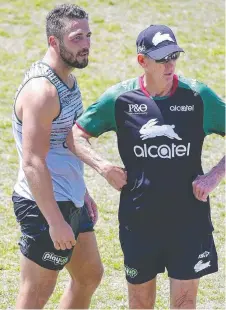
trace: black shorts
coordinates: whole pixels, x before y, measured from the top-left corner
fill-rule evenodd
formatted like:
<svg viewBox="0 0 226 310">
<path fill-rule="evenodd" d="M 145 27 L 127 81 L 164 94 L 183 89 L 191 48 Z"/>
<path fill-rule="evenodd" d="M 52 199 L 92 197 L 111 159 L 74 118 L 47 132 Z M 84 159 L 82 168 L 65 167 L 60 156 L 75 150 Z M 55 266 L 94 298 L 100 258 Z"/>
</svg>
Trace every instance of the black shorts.
<svg viewBox="0 0 226 310">
<path fill-rule="evenodd" d="M 196 279 L 208 274 L 210 274 L 218 271 L 217 255 L 212 234 L 210 233 L 198 236 L 194 234 L 182 234 L 176 235 L 169 232 L 164 234 L 160 234 L 157 232 L 148 233 L 148 231 L 131 230 L 127 227 L 121 225 L 119 234 L 121 245 L 124 255 L 124 259 L 126 278 L 129 283 L 136 284 L 144 283 L 155 278 L 158 273 L 163 273 L 167 269 L 169 277 L 176 279 L 183 280 Z"/>
<path fill-rule="evenodd" d="M 20 224 L 22 235 L 18 243 L 20 245 L 20 249 L 23 255 L 36 263 L 42 267 L 52 270 L 61 270 L 70 260 L 73 249 L 60 250 L 56 250 L 49 234 L 49 228 L 48 224 L 37 205 L 35 202 L 20 196 L 14 192 L 12 198 L 14 207 L 14 211 L 17 220 Z M 76 240 L 80 232 L 93 231 L 93 224 L 88 214 L 86 206 L 82 208 L 78 208 L 70 201 L 57 202 L 66 222 L 72 227 Z"/>
</svg>

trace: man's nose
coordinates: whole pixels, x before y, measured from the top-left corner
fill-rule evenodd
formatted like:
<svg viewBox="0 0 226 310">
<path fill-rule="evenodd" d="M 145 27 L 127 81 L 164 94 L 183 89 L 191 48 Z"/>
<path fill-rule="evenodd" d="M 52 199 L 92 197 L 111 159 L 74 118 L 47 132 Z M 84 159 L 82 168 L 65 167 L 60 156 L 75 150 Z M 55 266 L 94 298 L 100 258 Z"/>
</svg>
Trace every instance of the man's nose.
<svg viewBox="0 0 226 310">
<path fill-rule="evenodd" d="M 89 49 L 90 47 L 90 38 L 85 38 L 83 41 L 83 48 Z"/>
<path fill-rule="evenodd" d="M 165 68 L 168 69 L 175 67 L 176 63 L 176 61 L 175 60 L 171 60 L 165 63 Z"/>
</svg>

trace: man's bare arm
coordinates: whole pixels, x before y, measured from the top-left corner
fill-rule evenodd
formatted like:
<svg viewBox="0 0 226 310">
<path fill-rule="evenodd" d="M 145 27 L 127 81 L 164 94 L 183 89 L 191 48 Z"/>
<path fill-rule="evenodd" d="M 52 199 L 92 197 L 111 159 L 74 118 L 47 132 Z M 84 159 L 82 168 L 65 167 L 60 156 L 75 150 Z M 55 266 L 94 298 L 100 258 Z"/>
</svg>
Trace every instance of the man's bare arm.
<svg viewBox="0 0 226 310">
<path fill-rule="evenodd" d="M 223 156 L 223 157 L 215 167 L 213 167 L 209 173 L 211 173 L 216 179 L 216 180 L 218 183 L 224 178 L 225 174 L 225 156 Z"/>
<path fill-rule="evenodd" d="M 101 157 L 98 153 L 93 150 L 89 140 L 92 137 L 76 126 L 75 124 L 72 129 L 67 138 L 67 144 L 70 150 L 84 162 L 88 165 L 94 169 L 106 179 L 115 189 L 120 190 L 126 183 L 127 176 L 125 171 L 121 168 L 113 165 L 109 162 Z"/>
<path fill-rule="evenodd" d="M 24 88 L 18 98 L 16 106 L 17 111 L 22 121 L 22 132 L 23 140 L 22 144 L 23 154 L 23 169 L 27 179 L 31 191 L 37 204 L 50 227 L 50 233 L 53 240 L 54 244 L 57 249 L 64 249 L 67 247 L 71 248 L 70 241 L 74 246 L 75 240 L 71 230 L 67 226 L 62 214 L 59 209 L 54 197 L 51 177 L 46 162 L 46 157 L 49 150 L 51 129 L 53 119 L 59 114 L 59 105 L 56 90 L 46 79 L 35 79 L 28 83 Z"/>
<path fill-rule="evenodd" d="M 195 196 L 198 200 L 205 201 L 206 201 L 208 196 L 217 186 L 224 177 L 225 175 L 225 156 L 224 156 L 215 167 L 214 167 L 207 173 L 201 176 L 198 176 L 192 185 L 193 185 L 193 192 Z"/>
</svg>

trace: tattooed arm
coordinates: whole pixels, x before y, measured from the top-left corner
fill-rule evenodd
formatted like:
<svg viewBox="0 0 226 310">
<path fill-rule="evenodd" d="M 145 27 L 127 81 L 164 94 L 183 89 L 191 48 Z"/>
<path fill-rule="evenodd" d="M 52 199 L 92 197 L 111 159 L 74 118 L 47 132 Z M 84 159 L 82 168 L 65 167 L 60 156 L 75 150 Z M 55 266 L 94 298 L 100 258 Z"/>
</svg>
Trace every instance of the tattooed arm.
<svg viewBox="0 0 226 310">
<path fill-rule="evenodd" d="M 126 183 L 126 172 L 121 168 L 113 165 L 109 162 L 101 157 L 98 153 L 93 150 L 89 140 L 92 137 L 86 133 L 75 125 L 72 130 L 69 134 L 67 138 L 67 144 L 71 152 L 72 152 L 88 165 L 94 169 L 106 179 L 110 185 L 114 187 L 115 189 L 120 190 Z"/>
<path fill-rule="evenodd" d="M 206 201 L 208 196 L 217 186 L 223 178 L 225 175 L 225 155 L 216 166 L 212 168 L 209 172 L 201 176 L 198 176 L 194 181 L 192 185 L 193 185 L 193 192 L 195 196 L 198 200 L 205 201 Z"/>
</svg>

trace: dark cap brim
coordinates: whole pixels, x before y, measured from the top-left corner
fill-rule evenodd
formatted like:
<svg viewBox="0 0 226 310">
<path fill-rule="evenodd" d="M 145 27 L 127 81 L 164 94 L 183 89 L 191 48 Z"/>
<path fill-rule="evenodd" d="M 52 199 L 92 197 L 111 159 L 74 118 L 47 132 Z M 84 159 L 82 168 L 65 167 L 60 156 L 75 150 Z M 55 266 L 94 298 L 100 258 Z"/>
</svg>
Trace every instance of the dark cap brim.
<svg viewBox="0 0 226 310">
<path fill-rule="evenodd" d="M 149 56 L 151 58 L 155 60 L 159 60 L 167 56 L 172 53 L 177 52 L 184 52 L 184 50 L 177 45 L 171 44 L 162 47 L 156 50 L 148 51 L 145 54 Z"/>
</svg>

